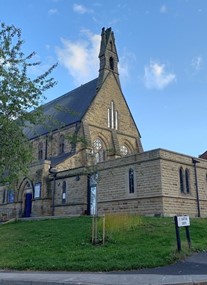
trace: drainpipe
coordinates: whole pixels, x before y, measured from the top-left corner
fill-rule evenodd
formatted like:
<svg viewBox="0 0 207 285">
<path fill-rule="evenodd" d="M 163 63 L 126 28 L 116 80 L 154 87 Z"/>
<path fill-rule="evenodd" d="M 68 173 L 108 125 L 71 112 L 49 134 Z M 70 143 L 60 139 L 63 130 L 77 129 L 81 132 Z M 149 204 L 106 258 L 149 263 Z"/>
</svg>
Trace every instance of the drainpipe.
<svg viewBox="0 0 207 285">
<path fill-rule="evenodd" d="M 45 145 L 45 160 L 47 160 L 48 152 L 48 136 L 46 136 Z"/>
<path fill-rule="evenodd" d="M 53 176 L 53 182 L 52 197 L 52 216 L 54 216 L 55 210 L 55 197 L 56 187 L 56 183 L 57 169 L 55 168 L 50 167 L 49 171 Z"/>
<path fill-rule="evenodd" d="M 192 162 L 194 165 L 195 182 L 196 190 L 197 203 L 198 217 L 200 217 L 200 208 L 199 193 L 198 185 L 197 174 L 197 169 L 196 164 L 201 162 L 199 162 L 199 161 L 193 158 L 192 157 Z"/>
</svg>

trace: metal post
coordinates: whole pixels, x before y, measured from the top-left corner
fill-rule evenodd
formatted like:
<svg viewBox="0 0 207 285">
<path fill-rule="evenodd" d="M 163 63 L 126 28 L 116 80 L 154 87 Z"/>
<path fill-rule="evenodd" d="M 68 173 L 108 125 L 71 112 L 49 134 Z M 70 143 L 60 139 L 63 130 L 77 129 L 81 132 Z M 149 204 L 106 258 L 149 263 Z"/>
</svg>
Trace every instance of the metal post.
<svg viewBox="0 0 207 285">
<path fill-rule="evenodd" d="M 200 162 L 199 161 L 195 159 L 192 159 L 192 161 L 194 165 L 195 181 L 196 191 L 197 203 L 198 217 L 200 217 L 200 208 L 199 193 L 198 186 L 197 175 L 197 171 L 196 164 Z"/>
<path fill-rule="evenodd" d="M 56 177 L 56 173 L 53 173 L 53 184 L 52 199 L 52 216 L 54 216 L 54 214 L 55 210 L 54 212 L 55 208 L 54 210 L 55 206 L 54 208 L 55 197 L 56 183 L 55 179 Z"/>
<path fill-rule="evenodd" d="M 55 168 L 50 167 L 49 172 L 50 173 L 53 175 L 53 181 L 52 196 L 52 216 L 54 216 L 55 212 L 55 197 L 56 187 L 56 183 L 57 169 Z"/>
<path fill-rule="evenodd" d="M 177 244 L 177 248 L 180 253 L 181 250 L 181 243 L 179 229 L 178 225 L 177 216 L 174 216 L 175 227 L 176 235 Z"/>
<path fill-rule="evenodd" d="M 191 248 L 191 242 L 190 235 L 189 228 L 187 225 L 185 228 L 186 232 L 186 236 L 188 243 L 189 248 Z"/>
</svg>

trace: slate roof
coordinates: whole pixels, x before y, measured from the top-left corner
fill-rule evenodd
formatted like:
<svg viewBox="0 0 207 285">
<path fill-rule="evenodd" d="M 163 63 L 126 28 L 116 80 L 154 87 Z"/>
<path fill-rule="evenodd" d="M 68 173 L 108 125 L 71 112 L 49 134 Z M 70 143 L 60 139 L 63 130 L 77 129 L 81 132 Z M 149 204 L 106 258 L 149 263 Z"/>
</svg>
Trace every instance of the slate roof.
<svg viewBox="0 0 207 285">
<path fill-rule="evenodd" d="M 52 167 L 56 167 L 56 165 L 57 165 L 64 161 L 68 158 L 74 155 L 74 152 L 70 153 L 65 153 L 61 155 L 54 157 L 50 157 L 51 165 Z"/>
<path fill-rule="evenodd" d="M 204 153 L 199 156 L 199 158 L 206 159 L 207 161 L 207 151 L 204 152 Z"/>
<path fill-rule="evenodd" d="M 34 138 L 48 133 L 57 129 L 61 127 L 70 125 L 80 121 L 83 117 L 91 104 L 97 93 L 96 89 L 97 85 L 97 78 L 73 90 L 42 106 L 44 115 L 45 115 L 45 120 L 43 124 L 39 125 L 29 125 L 24 128 L 24 132 L 29 139 L 34 139 Z"/>
</svg>

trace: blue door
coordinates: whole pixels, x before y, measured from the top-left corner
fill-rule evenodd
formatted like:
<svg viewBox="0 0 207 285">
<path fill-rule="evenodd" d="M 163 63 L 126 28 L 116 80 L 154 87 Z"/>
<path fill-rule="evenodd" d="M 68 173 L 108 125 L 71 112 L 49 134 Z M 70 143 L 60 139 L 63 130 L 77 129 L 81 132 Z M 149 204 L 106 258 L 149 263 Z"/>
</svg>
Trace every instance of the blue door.
<svg viewBox="0 0 207 285">
<path fill-rule="evenodd" d="M 31 213 L 32 205 L 32 193 L 26 193 L 25 198 L 25 209 L 24 216 L 26 217 L 30 217 Z"/>
</svg>

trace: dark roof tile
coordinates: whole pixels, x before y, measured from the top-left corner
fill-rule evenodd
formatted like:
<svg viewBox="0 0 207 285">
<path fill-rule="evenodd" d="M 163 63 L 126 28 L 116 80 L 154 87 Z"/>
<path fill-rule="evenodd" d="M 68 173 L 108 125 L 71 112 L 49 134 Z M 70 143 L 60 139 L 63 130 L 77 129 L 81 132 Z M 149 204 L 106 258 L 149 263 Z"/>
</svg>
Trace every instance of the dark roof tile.
<svg viewBox="0 0 207 285">
<path fill-rule="evenodd" d="M 39 136 L 46 134 L 59 128 L 65 126 L 73 124 L 80 121 L 83 117 L 91 104 L 96 95 L 97 79 L 95 79 L 73 90 L 42 106 L 43 108 L 43 112 L 45 116 L 45 120 L 43 124 L 35 125 L 29 125 L 24 128 L 24 132 L 29 139 L 32 139 Z"/>
</svg>

